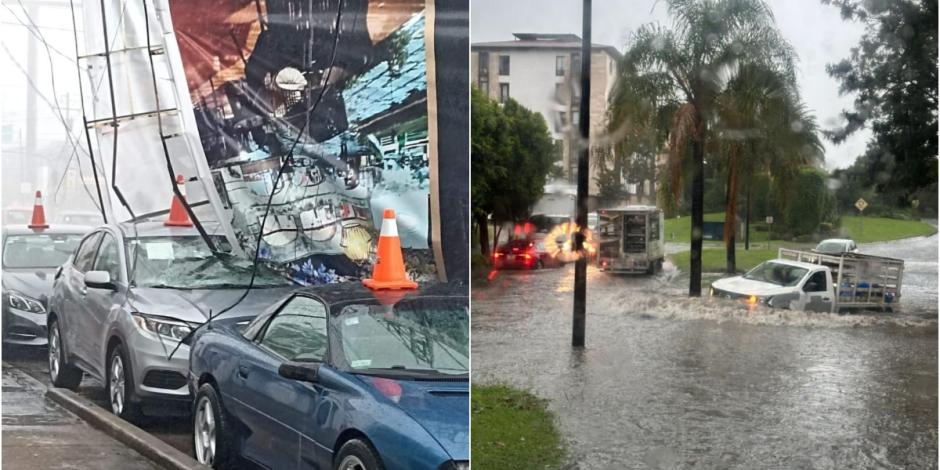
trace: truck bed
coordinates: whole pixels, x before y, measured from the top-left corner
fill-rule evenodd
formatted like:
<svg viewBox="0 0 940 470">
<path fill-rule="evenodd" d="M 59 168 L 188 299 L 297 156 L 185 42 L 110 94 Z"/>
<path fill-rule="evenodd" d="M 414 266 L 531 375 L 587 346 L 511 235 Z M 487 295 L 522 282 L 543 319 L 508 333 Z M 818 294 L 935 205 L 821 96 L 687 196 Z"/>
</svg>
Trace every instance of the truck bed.
<svg viewBox="0 0 940 470">
<path fill-rule="evenodd" d="M 901 297 L 901 288 L 904 266 L 903 260 L 892 258 L 852 253 L 847 253 L 839 256 L 822 254 L 816 252 L 779 248 L 778 258 L 827 266 L 832 271 L 835 295 L 834 304 L 834 312 L 843 309 L 864 309 L 868 308 L 893 309 L 897 307 Z"/>
</svg>

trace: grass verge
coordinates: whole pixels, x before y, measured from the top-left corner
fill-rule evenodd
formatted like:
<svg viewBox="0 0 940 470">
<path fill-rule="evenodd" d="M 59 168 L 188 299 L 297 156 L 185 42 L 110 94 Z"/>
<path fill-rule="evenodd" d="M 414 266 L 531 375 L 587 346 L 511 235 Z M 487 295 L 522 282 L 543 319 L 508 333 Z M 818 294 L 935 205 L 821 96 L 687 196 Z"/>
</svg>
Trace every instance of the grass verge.
<svg viewBox="0 0 940 470">
<path fill-rule="evenodd" d="M 778 251 L 776 245 L 771 249 L 763 248 L 747 250 L 737 249 L 735 253 L 736 259 L 736 267 L 738 271 L 746 271 L 766 260 L 776 258 Z M 702 270 L 705 272 L 724 272 L 726 268 L 726 253 L 724 249 L 703 249 Z M 690 251 L 684 251 L 668 256 L 679 269 L 685 272 L 689 272 L 690 262 Z"/>
<path fill-rule="evenodd" d="M 558 468 L 565 454 L 560 433 L 555 427 L 553 415 L 547 410 L 546 401 L 525 392 L 501 385 L 472 386 L 472 398 L 471 449 L 474 468 L 487 469 L 551 469 Z"/>
<path fill-rule="evenodd" d="M 846 238 L 854 239 L 858 243 L 863 243 L 894 240 L 919 236 L 928 236 L 937 232 L 936 228 L 929 224 L 919 221 L 894 219 L 875 217 L 843 216 L 841 220 L 841 228 Z"/>
</svg>

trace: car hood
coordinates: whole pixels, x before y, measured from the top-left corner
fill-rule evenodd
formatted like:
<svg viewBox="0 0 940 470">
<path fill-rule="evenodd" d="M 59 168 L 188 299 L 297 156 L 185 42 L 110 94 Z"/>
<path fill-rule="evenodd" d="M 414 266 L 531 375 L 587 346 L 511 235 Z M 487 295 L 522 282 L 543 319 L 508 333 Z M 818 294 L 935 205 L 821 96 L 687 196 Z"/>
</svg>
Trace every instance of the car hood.
<svg viewBox="0 0 940 470">
<path fill-rule="evenodd" d="M 721 279 L 712 283 L 713 288 L 728 292 L 747 296 L 752 295 L 761 297 L 777 295 L 794 291 L 797 287 L 787 287 L 761 281 L 747 279 L 742 276 L 736 276 L 728 278 Z"/>
<path fill-rule="evenodd" d="M 423 427 L 442 447 L 453 460 L 469 460 L 469 387 L 467 381 L 435 381 L 395 380 L 402 388 L 401 398 L 396 405 Z M 358 376 L 369 385 L 372 378 L 365 376 Z"/>
<path fill-rule="evenodd" d="M 52 291 L 53 284 L 56 268 L 31 268 L 29 269 L 5 269 L 2 273 L 2 284 L 4 290 L 13 290 L 38 300 L 44 305 L 48 307 L 48 298 Z"/>
<path fill-rule="evenodd" d="M 192 289 L 146 288 L 136 287 L 131 289 L 131 303 L 138 312 L 169 317 L 189 322 L 203 323 L 211 315 L 217 315 L 220 311 L 233 305 L 245 292 L 245 288 L 219 289 Z M 278 287 L 276 288 L 253 288 L 243 300 L 219 318 L 255 316 L 292 291 L 294 287 Z"/>
</svg>

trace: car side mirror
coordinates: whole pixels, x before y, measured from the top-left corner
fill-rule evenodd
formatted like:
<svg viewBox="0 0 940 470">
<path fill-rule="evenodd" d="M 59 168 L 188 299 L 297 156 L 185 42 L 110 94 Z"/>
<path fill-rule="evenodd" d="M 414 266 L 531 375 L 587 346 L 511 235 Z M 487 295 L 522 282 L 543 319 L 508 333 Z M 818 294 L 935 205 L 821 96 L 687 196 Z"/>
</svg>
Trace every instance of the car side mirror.
<svg viewBox="0 0 940 470">
<path fill-rule="evenodd" d="M 116 290 L 116 285 L 111 281 L 110 274 L 106 271 L 88 271 L 84 276 L 84 282 L 87 287 L 92 288 L 101 289 Z"/>
<path fill-rule="evenodd" d="M 278 374 L 282 377 L 289 379 L 313 383 L 317 382 L 318 372 L 320 365 L 319 363 L 297 362 L 288 361 L 281 364 L 278 369 Z"/>
</svg>

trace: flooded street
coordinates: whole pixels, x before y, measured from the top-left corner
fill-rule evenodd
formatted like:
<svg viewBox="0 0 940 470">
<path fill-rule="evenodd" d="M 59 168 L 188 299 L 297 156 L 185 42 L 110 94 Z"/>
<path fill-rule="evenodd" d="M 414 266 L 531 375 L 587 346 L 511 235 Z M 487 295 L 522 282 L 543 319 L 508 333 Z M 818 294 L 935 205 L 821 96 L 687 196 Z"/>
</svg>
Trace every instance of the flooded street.
<svg viewBox="0 0 940 470">
<path fill-rule="evenodd" d="M 685 297 L 686 279 L 669 269 L 658 277 L 611 277 L 589 267 L 586 348 L 579 352 L 570 348 L 573 267 L 535 272 L 500 273 L 490 284 L 476 283 L 473 290 L 473 381 L 507 383 L 547 399 L 569 444 L 569 466 L 582 469 L 640 468 L 937 468 L 937 389 L 936 236 L 917 243 L 932 244 L 931 251 L 912 244 L 909 254 L 925 263 L 908 261 L 904 290 L 904 313 L 843 315 L 761 310 L 749 313 L 737 304 Z"/>
</svg>

